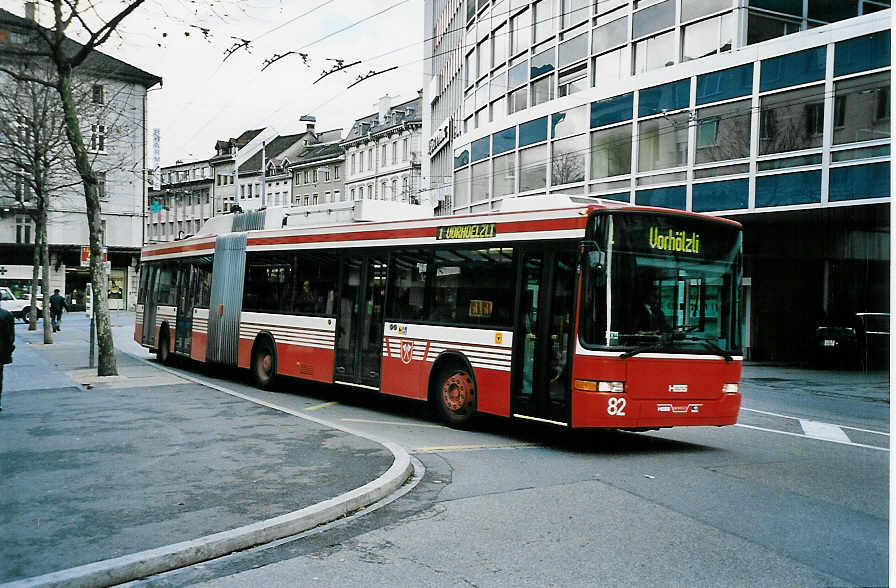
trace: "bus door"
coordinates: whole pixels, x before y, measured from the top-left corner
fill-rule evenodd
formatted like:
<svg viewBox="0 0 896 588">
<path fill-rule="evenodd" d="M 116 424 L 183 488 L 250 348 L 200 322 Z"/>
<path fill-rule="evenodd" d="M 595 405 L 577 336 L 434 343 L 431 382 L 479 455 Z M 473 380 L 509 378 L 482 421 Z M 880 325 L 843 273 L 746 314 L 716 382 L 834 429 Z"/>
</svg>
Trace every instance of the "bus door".
<svg viewBox="0 0 896 588">
<path fill-rule="evenodd" d="M 217 237 L 212 268 L 212 281 L 209 308 L 206 361 L 237 366 L 239 337 L 239 324 L 243 299 L 247 233 L 241 232 Z"/>
<path fill-rule="evenodd" d="M 569 420 L 570 390 L 569 380 L 572 337 L 576 259 L 575 251 L 556 251 L 522 252 L 519 280 L 519 309 L 514 339 L 520 342 L 515 353 L 514 383 L 512 387 L 512 411 L 514 415 L 567 424 Z"/>
<path fill-rule="evenodd" d="M 141 343 L 148 346 L 154 345 L 156 335 L 154 326 L 155 322 L 158 293 L 158 282 L 161 267 L 157 264 L 148 264 L 143 268 L 147 273 L 146 285 L 144 301 L 142 338 Z"/>
<path fill-rule="evenodd" d="M 354 384 L 378 389 L 380 385 L 380 373 L 382 357 L 383 323 L 387 267 L 386 256 L 365 256 L 344 257 L 341 266 L 339 303 L 337 310 L 336 342 L 334 380 L 339 383 Z"/>
<path fill-rule="evenodd" d="M 177 307 L 175 337 L 175 351 L 181 353 L 189 355 L 191 351 L 192 333 L 193 303 L 194 299 L 193 292 L 196 273 L 192 264 L 186 263 L 178 267 L 176 286 L 176 295 Z"/>
</svg>

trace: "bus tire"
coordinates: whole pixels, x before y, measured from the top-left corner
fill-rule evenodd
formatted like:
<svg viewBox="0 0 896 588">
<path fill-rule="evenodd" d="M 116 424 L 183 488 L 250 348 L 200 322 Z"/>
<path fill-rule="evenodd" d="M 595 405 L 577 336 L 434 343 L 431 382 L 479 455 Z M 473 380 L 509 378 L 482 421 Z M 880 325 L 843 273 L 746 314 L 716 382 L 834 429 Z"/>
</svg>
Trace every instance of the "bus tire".
<svg viewBox="0 0 896 588">
<path fill-rule="evenodd" d="M 164 365 L 170 364 L 170 336 L 168 333 L 168 329 L 167 324 L 163 324 L 160 330 L 157 345 L 156 357 L 158 362 Z"/>
<path fill-rule="evenodd" d="M 458 428 L 465 428 L 471 426 L 475 413 L 475 406 L 476 386 L 472 375 L 465 366 L 454 364 L 442 368 L 435 380 L 434 399 L 441 417 L 448 425 Z"/>
<path fill-rule="evenodd" d="M 265 336 L 256 340 L 252 351 L 250 368 L 253 382 L 256 387 L 265 390 L 270 389 L 276 374 L 276 353 L 272 342 L 270 338 Z"/>
</svg>

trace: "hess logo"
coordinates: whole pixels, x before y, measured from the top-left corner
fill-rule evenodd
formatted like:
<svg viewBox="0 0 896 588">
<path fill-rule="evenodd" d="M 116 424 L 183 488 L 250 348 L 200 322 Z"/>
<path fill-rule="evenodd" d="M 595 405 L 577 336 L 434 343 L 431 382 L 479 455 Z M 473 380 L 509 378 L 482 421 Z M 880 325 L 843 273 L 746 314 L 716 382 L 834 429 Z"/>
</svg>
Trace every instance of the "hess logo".
<svg viewBox="0 0 896 588">
<path fill-rule="evenodd" d="M 401 344 L 401 361 L 405 364 L 409 364 L 412 360 L 414 344 L 413 341 L 403 341 Z"/>
</svg>

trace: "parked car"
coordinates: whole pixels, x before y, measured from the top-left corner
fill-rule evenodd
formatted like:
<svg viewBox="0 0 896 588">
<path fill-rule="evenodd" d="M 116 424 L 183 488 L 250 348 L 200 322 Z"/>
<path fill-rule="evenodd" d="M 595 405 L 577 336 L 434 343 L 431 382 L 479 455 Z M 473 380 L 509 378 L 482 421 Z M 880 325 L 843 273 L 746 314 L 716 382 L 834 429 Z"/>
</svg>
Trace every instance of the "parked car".
<svg viewBox="0 0 896 588">
<path fill-rule="evenodd" d="M 827 369 L 854 369 L 858 368 L 859 354 L 857 331 L 855 327 L 837 324 L 833 325 L 818 325 L 815 330 L 814 363 L 817 367 Z"/>
<path fill-rule="evenodd" d="M 18 299 L 8 287 L 0 287 L 0 306 L 13 314 L 14 317 L 21 318 L 24 322 L 28 322 L 28 316 L 31 308 L 30 304 L 30 300 L 24 299 Z M 42 310 L 38 301 L 37 312 L 39 317 L 42 316 Z"/>
</svg>

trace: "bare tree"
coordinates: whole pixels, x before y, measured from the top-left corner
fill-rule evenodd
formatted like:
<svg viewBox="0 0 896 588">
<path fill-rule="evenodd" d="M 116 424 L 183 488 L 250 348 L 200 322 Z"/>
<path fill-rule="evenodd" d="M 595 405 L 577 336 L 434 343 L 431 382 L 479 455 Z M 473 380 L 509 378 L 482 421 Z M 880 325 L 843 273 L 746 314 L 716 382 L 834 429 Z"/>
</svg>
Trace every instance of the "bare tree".
<svg viewBox="0 0 896 588">
<path fill-rule="evenodd" d="M 29 330 L 36 330 L 38 275 L 42 266 L 43 298 L 41 307 L 48 310 L 49 284 L 49 268 L 48 213 L 51 201 L 58 197 L 61 192 L 76 185 L 71 153 L 63 128 L 63 114 L 54 90 L 47 85 L 13 78 L 3 85 L 0 94 L 0 133 L 5 139 L 0 150 L 0 182 L 14 197 L 13 207 L 17 214 L 28 216 L 34 222 L 34 267 L 32 279 Z M 49 71 L 41 71 L 38 64 L 20 64 L 19 74 L 49 80 Z M 48 319 L 48 313 L 44 311 L 44 343 L 52 343 L 52 332 Z"/>
<path fill-rule="evenodd" d="M 83 4 L 78 0 L 48 0 L 53 9 L 53 24 L 46 28 L 33 24 L 30 29 L 27 42 L 6 48 L 7 56 L 18 60 L 40 60 L 48 65 L 53 73 L 52 79 L 48 80 L 17 72 L 12 68 L 0 65 L 0 70 L 19 80 L 48 85 L 55 90 L 62 108 L 65 132 L 73 157 L 75 168 L 83 184 L 89 232 L 90 254 L 90 271 L 93 290 L 98 346 L 98 376 L 117 375 L 117 365 L 108 306 L 107 282 L 102 257 L 104 238 L 101 214 L 100 180 L 92 165 L 90 154 L 82 132 L 77 102 L 74 91 L 76 70 L 82 68 L 94 51 L 109 39 L 124 20 L 143 4 L 145 0 L 131 0 L 122 3 L 120 9 L 109 19 L 96 14 L 95 4 L 89 1 Z M 81 42 L 75 42 L 68 38 L 67 32 L 73 23 L 79 28 Z"/>
</svg>

